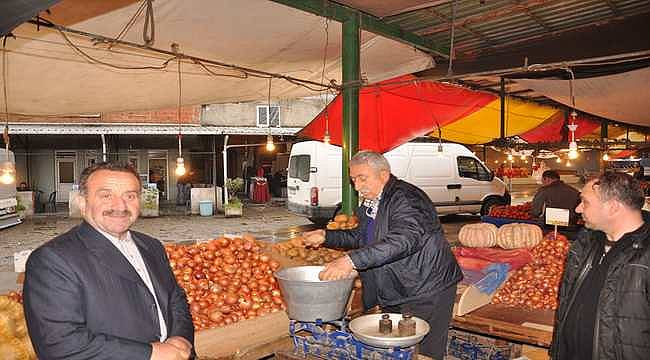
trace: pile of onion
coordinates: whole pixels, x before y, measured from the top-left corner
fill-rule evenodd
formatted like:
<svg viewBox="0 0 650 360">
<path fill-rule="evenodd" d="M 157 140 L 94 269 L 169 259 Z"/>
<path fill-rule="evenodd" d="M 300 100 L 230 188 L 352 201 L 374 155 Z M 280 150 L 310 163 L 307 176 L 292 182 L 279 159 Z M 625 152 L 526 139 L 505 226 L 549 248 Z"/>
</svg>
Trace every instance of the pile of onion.
<svg viewBox="0 0 650 360">
<path fill-rule="evenodd" d="M 195 329 L 199 330 L 227 325 L 246 319 L 251 319 L 272 312 L 284 310 L 285 306 L 277 283 L 273 273 L 280 267 L 278 262 L 261 253 L 261 249 L 252 236 L 246 235 L 242 238 L 229 239 L 221 238 L 190 246 L 180 245 L 165 245 L 172 270 L 180 286 L 185 290 L 192 315 Z"/>
<path fill-rule="evenodd" d="M 513 273 L 508 280 L 492 299 L 492 303 L 532 309 L 556 310 L 558 303 L 558 292 L 564 268 L 564 263 L 569 247 L 568 239 L 559 233 L 556 239 L 552 232 L 545 236 L 543 240 L 532 249 L 534 260 Z"/>
</svg>

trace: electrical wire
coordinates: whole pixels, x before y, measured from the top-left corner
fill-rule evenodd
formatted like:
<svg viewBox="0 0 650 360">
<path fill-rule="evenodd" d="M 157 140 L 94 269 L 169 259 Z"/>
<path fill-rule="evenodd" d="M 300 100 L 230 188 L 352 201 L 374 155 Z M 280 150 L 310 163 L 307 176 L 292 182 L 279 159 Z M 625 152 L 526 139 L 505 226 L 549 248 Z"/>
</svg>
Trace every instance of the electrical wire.
<svg viewBox="0 0 650 360">
<path fill-rule="evenodd" d="M 165 70 L 169 62 L 175 58 L 175 55 L 158 66 L 129 66 L 117 65 L 105 62 L 95 58 L 80 49 L 77 45 L 73 43 L 65 33 L 68 32 L 91 38 L 97 42 L 114 43 L 129 47 L 133 47 L 156 53 L 170 54 L 169 52 L 147 46 L 143 46 L 116 39 L 72 29 L 61 26 L 42 19 L 36 24 L 54 28 L 60 33 L 68 45 L 74 49 L 81 56 L 91 63 L 96 63 L 122 70 Z M 200 59 L 186 55 L 182 57 L 201 63 L 207 62 L 212 66 L 217 66 L 233 70 L 240 71 L 248 76 L 262 78 L 276 78 L 284 80 L 294 85 L 303 87 L 314 92 L 319 92 L 323 89 L 334 88 L 338 88 L 338 86 L 331 84 L 319 84 L 312 81 L 294 78 L 287 75 L 278 74 L 229 64 L 221 63 L 217 61 Z M 215 76 L 221 75 L 213 72 L 211 74 Z M 317 88 L 312 86 L 319 86 Z"/>
</svg>

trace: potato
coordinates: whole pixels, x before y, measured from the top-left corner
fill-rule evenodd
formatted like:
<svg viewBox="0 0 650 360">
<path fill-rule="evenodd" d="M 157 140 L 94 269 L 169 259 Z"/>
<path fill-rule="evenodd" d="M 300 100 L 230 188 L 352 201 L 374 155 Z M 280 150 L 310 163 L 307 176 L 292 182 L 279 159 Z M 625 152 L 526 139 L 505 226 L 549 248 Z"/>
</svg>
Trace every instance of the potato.
<svg viewBox="0 0 650 360">
<path fill-rule="evenodd" d="M 334 221 L 338 223 L 345 222 L 349 221 L 348 220 L 348 215 L 346 214 L 339 214 L 335 216 Z"/>
<path fill-rule="evenodd" d="M 338 230 L 340 228 L 339 223 L 335 222 L 329 222 L 327 225 L 327 230 Z"/>
</svg>

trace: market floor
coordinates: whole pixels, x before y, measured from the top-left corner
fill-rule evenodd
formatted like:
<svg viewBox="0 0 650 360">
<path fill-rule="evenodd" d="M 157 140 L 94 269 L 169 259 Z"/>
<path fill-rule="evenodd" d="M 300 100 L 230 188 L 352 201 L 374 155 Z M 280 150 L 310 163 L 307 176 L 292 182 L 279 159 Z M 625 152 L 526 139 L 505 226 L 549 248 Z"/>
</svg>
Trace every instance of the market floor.
<svg viewBox="0 0 650 360">
<path fill-rule="evenodd" d="M 133 229 L 148 234 L 164 242 L 192 242 L 216 238 L 225 234 L 233 234 L 250 233 L 262 240 L 274 242 L 281 241 L 290 237 L 295 233 L 315 228 L 306 218 L 289 213 L 286 207 L 281 204 L 262 206 L 248 205 L 244 210 L 244 216 L 240 218 L 226 218 L 222 215 L 207 217 L 174 214 L 153 218 L 142 218 L 137 221 Z M 5 229 L 0 232 L 0 272 L 13 272 L 13 253 L 24 250 L 33 249 L 56 236 L 65 232 L 79 223 L 80 219 L 68 217 L 65 213 L 60 212 L 56 214 L 44 214 L 28 218 L 21 224 L 11 228 Z M 457 234 L 461 226 L 469 222 L 479 222 L 478 216 L 464 215 L 441 216 L 445 234 L 450 243 L 457 241 Z"/>
</svg>

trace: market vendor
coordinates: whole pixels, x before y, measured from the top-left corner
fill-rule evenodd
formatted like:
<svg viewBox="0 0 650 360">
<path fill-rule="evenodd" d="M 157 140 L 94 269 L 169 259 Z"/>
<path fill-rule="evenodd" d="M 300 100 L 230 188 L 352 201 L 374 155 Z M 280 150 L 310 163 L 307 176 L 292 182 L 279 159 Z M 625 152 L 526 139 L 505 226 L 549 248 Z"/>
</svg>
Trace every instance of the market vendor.
<svg viewBox="0 0 650 360">
<path fill-rule="evenodd" d="M 577 216 L 575 210 L 580 202 L 580 195 L 579 191 L 562 181 L 557 171 L 553 170 L 545 170 L 542 175 L 542 185 L 535 194 L 531 207 L 530 214 L 533 219 L 544 221 L 546 207 L 557 208 L 569 210 L 570 214 L 569 220 L 570 224 L 576 224 Z"/>
<path fill-rule="evenodd" d="M 355 270 L 359 272 L 363 285 L 363 303 L 366 310 L 379 304 L 385 312 L 408 312 L 427 321 L 431 328 L 429 333 L 420 344 L 420 352 L 435 359 L 442 359 L 445 352 L 448 330 L 451 319 L 457 284 L 462 278 L 462 273 L 445 238 L 434 206 L 428 196 L 420 189 L 395 177 L 390 171 L 390 166 L 384 155 L 369 151 L 359 151 L 350 161 L 350 176 L 356 189 L 365 200 L 356 211 L 361 223 L 355 229 L 334 231 L 316 230 L 304 233 L 305 244 L 309 246 L 324 246 L 354 249 L 346 255 L 327 264 L 321 275 L 322 280 L 333 280 L 350 276 Z"/>
<path fill-rule="evenodd" d="M 24 286 L 24 309 L 29 334 L 39 359 L 57 360 L 94 359 L 165 360 L 187 360 L 193 353 L 194 329 L 185 293 L 177 283 L 162 245 L 159 241 L 144 234 L 129 230 L 139 215 L 141 183 L 138 175 L 131 166 L 111 163 L 99 163 L 83 170 L 80 182 L 80 207 L 84 220 L 77 226 L 39 247 L 27 259 Z"/>
</svg>

